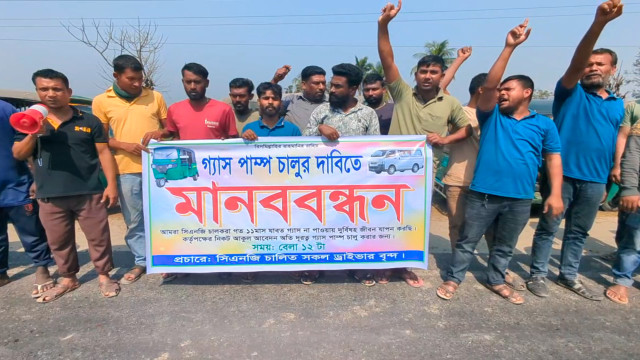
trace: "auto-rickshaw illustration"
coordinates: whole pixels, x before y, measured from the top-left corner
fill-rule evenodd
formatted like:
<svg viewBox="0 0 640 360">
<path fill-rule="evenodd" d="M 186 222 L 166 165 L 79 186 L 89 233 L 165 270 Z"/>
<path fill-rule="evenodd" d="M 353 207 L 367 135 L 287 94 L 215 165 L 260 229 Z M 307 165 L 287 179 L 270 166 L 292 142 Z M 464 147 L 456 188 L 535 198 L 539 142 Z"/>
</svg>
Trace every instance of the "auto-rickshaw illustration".
<svg viewBox="0 0 640 360">
<path fill-rule="evenodd" d="M 172 180 L 180 180 L 189 177 L 196 181 L 199 175 L 194 151 L 190 149 L 178 147 L 160 147 L 153 150 L 152 157 L 152 168 L 157 187 L 164 187 L 167 181 Z"/>
</svg>

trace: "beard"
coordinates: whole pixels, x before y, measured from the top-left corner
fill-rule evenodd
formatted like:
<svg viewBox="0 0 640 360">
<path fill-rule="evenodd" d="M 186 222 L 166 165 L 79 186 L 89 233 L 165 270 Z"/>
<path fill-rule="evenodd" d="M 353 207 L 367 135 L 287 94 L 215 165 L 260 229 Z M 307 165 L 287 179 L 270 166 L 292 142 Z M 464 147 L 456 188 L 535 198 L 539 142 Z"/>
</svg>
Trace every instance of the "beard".
<svg viewBox="0 0 640 360">
<path fill-rule="evenodd" d="M 379 97 L 372 96 L 365 98 L 366 104 L 373 108 L 375 108 L 379 107 L 383 100 L 383 97 Z"/>
<path fill-rule="evenodd" d="M 339 96 L 335 94 L 330 94 L 329 97 L 329 102 L 332 107 L 337 108 L 342 108 L 348 103 L 350 99 L 350 95 L 344 96 Z"/>
<path fill-rule="evenodd" d="M 205 98 L 205 93 L 187 93 L 189 100 L 195 101 L 199 101 Z"/>
<path fill-rule="evenodd" d="M 608 82 L 609 78 L 607 77 L 587 77 L 589 76 L 585 77 L 581 80 L 581 84 L 586 91 L 591 92 L 596 92 L 606 87 L 606 85 Z"/>
<path fill-rule="evenodd" d="M 235 111 L 242 114 L 248 111 L 249 107 L 250 106 L 243 104 L 245 103 L 234 103 L 232 104 Z"/>
<path fill-rule="evenodd" d="M 277 116 L 279 112 L 279 108 L 274 106 L 269 106 L 265 107 L 261 107 L 260 110 L 260 114 L 263 116 L 269 116 L 269 117 L 273 116 Z"/>
</svg>

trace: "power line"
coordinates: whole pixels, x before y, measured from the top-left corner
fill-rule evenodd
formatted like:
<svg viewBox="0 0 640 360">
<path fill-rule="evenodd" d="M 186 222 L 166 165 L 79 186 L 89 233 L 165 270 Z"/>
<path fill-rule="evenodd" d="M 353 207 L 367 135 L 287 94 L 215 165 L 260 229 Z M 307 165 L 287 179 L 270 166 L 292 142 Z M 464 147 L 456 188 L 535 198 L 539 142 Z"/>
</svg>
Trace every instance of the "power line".
<svg viewBox="0 0 640 360">
<path fill-rule="evenodd" d="M 337 21 L 315 22 L 294 22 L 288 23 L 284 22 L 272 23 L 225 23 L 203 24 L 155 24 L 159 27 L 205 27 L 228 26 L 274 26 L 297 25 L 316 25 L 339 24 L 368 24 L 373 23 L 372 20 L 363 20 L 359 21 Z M 431 22 L 452 21 L 487 20 L 512 19 L 522 19 L 528 16 L 505 16 L 501 17 L 479 17 L 457 18 L 446 18 L 416 19 L 398 20 L 394 22 L 398 23 Z M 529 18 L 556 18 L 565 17 L 594 16 L 589 12 L 588 14 L 565 14 L 543 15 L 533 15 L 527 17 Z M 63 25 L 0 25 L 0 28 L 59 28 Z M 124 28 L 132 25 L 113 25 L 114 28 Z M 97 28 L 109 28 L 109 25 L 98 25 Z M 626 14 L 638 14 L 640 11 L 626 12 Z"/>
<path fill-rule="evenodd" d="M 215 43 L 193 42 L 167 42 L 166 45 L 178 45 L 201 46 L 239 46 L 256 47 L 260 46 L 273 47 L 327 47 L 331 48 L 340 47 L 350 48 L 354 47 L 363 48 L 376 47 L 376 44 L 290 44 L 279 44 L 257 43 L 245 43 L 241 44 L 231 43 Z M 41 42 L 66 43 L 79 43 L 77 40 L 37 39 L 27 39 L 5 38 L 0 40 L 1 41 Z M 526 44 L 521 47 L 538 48 L 575 48 L 576 45 L 530 45 Z M 606 45 L 610 48 L 636 48 L 640 47 L 640 43 L 639 45 Z M 394 45 L 393 48 L 421 48 L 425 46 L 421 44 L 419 45 Z M 502 48 L 504 45 L 473 45 L 474 48 Z M 462 47 L 463 45 L 458 46 L 452 45 L 450 46 L 454 48 Z"/>
<path fill-rule="evenodd" d="M 91 20 L 159 20 L 182 19 L 227 19 L 250 18 L 271 18 L 294 17 L 322 17 L 345 16 L 362 16 L 379 15 L 379 12 L 370 12 L 366 13 L 336 13 L 314 14 L 292 14 L 270 15 L 240 15 L 218 16 L 168 16 L 146 17 L 90 17 L 44 18 L 0 18 L 1 21 L 28 21 L 32 20 L 45 21 Z M 592 5 L 562 5 L 558 6 L 544 6 L 524 7 L 502 8 L 468 9 L 446 10 L 407 11 L 401 13 L 403 14 L 421 14 L 444 13 L 476 12 L 493 11 L 530 10 L 564 9 L 585 8 L 590 8 L 595 7 Z M 625 7 L 632 5 L 640 5 L 640 2 L 625 2 Z M 163 0 L 167 2 L 173 0 Z"/>
</svg>

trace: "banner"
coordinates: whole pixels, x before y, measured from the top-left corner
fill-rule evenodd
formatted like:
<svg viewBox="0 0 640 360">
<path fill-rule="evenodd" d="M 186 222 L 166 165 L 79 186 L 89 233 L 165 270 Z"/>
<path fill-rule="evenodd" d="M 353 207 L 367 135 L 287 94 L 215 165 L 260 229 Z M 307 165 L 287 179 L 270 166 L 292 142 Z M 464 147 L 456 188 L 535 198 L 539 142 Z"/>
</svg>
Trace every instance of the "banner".
<svg viewBox="0 0 640 360">
<path fill-rule="evenodd" d="M 253 143 L 241 139 L 157 142 L 149 144 L 149 153 L 143 153 L 143 190 L 148 272 L 230 272 L 397 268 L 402 267 L 427 268 L 429 223 L 432 181 L 432 153 L 423 136 L 369 136 L 341 138 L 338 142 L 323 141 L 318 137 L 263 137 Z"/>
</svg>

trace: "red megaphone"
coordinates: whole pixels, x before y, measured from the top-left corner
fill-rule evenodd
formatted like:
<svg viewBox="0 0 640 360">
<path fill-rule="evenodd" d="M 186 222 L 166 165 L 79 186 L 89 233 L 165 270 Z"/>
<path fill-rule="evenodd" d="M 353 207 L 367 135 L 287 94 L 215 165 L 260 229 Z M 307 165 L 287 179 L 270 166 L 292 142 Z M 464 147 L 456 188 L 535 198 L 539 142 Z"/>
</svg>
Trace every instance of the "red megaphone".
<svg viewBox="0 0 640 360">
<path fill-rule="evenodd" d="M 28 134 L 34 134 L 39 132 L 42 126 L 44 120 L 48 115 L 48 110 L 45 105 L 40 104 L 36 104 L 24 111 L 11 115 L 10 119 L 10 123 L 17 131 Z"/>
</svg>

